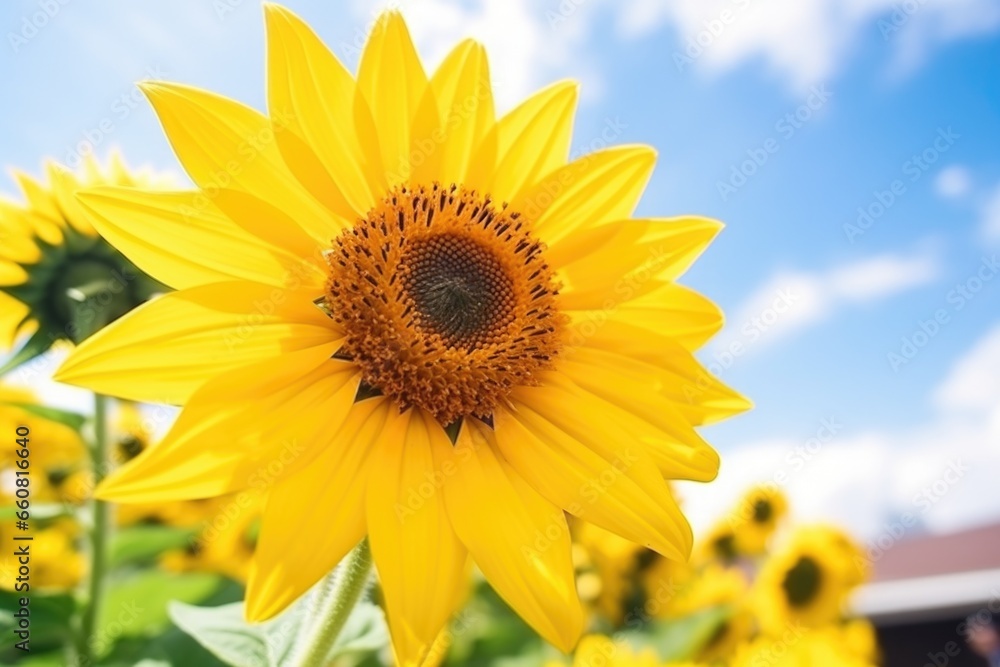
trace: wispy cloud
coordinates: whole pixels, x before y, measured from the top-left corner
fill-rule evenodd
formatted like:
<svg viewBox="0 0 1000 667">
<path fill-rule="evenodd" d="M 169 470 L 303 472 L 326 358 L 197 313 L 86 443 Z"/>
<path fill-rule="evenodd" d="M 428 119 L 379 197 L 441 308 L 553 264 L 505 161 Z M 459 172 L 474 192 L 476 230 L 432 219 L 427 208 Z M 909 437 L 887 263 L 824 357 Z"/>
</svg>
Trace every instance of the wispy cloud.
<svg viewBox="0 0 1000 667">
<path fill-rule="evenodd" d="M 831 520 L 848 526 L 862 539 L 876 546 L 887 526 L 905 514 L 912 516 L 912 524 L 904 527 L 906 535 L 922 530 L 944 533 L 992 520 L 1000 513 L 1000 496 L 994 492 L 1000 472 L 1000 450 L 995 446 L 1000 436 L 1000 325 L 996 325 L 959 358 L 929 396 L 930 407 L 913 406 L 914 424 L 898 431 L 857 431 L 845 416 L 832 414 L 818 421 L 814 430 L 796 438 L 788 437 L 745 443 L 726 452 L 718 480 L 711 485 L 684 484 L 681 489 L 687 500 L 686 509 L 696 527 L 704 529 L 711 520 L 727 511 L 745 489 L 758 482 L 775 485 L 790 495 L 797 521 Z"/>
<path fill-rule="evenodd" d="M 839 310 L 857 304 L 869 304 L 937 280 L 941 271 L 936 255 L 920 252 L 911 255 L 889 254 L 878 255 L 820 272 L 784 271 L 777 273 L 749 294 L 741 305 L 735 308 L 727 326 L 712 345 L 715 350 L 730 349 L 735 341 L 744 346 L 740 354 L 752 347 L 759 349 L 800 332 L 827 319 Z"/>
</svg>

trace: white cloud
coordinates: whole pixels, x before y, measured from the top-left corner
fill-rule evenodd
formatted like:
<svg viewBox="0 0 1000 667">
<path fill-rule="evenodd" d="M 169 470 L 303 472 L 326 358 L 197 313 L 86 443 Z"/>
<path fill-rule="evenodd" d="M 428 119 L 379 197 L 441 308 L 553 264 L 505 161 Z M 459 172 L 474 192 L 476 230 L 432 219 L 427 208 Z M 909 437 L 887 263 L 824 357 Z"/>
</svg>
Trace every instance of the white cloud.
<svg viewBox="0 0 1000 667">
<path fill-rule="evenodd" d="M 599 92 L 600 80 L 587 58 L 586 41 L 592 27 L 590 16 L 594 7 L 583 4 L 569 17 L 555 26 L 550 25 L 545 8 L 527 0 L 492 0 L 468 5 L 441 0 L 412 0 L 400 5 L 417 47 L 429 68 L 436 67 L 450 49 L 462 39 L 472 37 L 483 43 L 488 50 L 495 94 L 502 109 L 506 109 L 523 99 L 544 83 L 569 75 L 586 81 L 582 94 L 594 96 Z M 383 0 L 356 0 L 356 7 L 362 15 L 370 18 L 388 3 Z"/>
<path fill-rule="evenodd" d="M 796 272 L 780 272 L 753 291 L 733 312 L 724 331 L 712 342 L 710 350 L 727 350 L 738 341 L 743 347 L 743 352 L 752 347 L 759 348 L 785 338 L 826 319 L 839 309 L 855 304 L 867 304 L 931 282 L 941 275 L 937 257 L 924 252 L 908 256 L 893 254 L 879 255 L 818 273 Z"/>
<path fill-rule="evenodd" d="M 983 236 L 988 240 L 993 241 L 1000 240 L 1000 184 L 998 184 L 987 197 L 981 208 L 981 216 L 980 229 Z"/>
<path fill-rule="evenodd" d="M 928 417 L 899 432 L 851 432 L 850 426 L 831 417 L 800 439 L 783 439 L 746 443 L 724 454 L 719 479 L 709 485 L 684 484 L 679 487 L 685 499 L 685 510 L 697 529 L 703 530 L 731 509 L 745 490 L 756 483 L 775 483 L 790 497 L 796 521 L 832 521 L 846 526 L 862 540 L 869 541 L 881 536 L 887 524 L 907 513 L 915 519 L 907 534 L 923 529 L 942 534 L 1000 518 L 1000 495 L 995 492 L 1000 475 L 1000 383 L 1000 325 L 995 326 L 955 362 L 931 397 L 932 411 L 913 410 Z"/>
<path fill-rule="evenodd" d="M 941 197 L 949 199 L 959 199 L 964 197 L 970 192 L 972 185 L 972 181 L 971 176 L 967 168 L 961 165 L 949 165 L 941 170 L 936 176 L 934 182 L 934 190 Z"/>
<path fill-rule="evenodd" d="M 603 28 L 609 17 L 623 40 L 646 36 L 669 27 L 677 33 L 683 51 L 690 40 L 697 52 L 688 64 L 711 73 L 729 70 L 757 59 L 795 88 L 827 81 L 847 61 L 852 47 L 865 31 L 880 31 L 896 55 L 897 69 L 913 68 L 937 44 L 1000 28 L 1000 9 L 993 0 L 912 0 L 917 9 L 907 14 L 899 0 L 699 0 L 563 0 L 538 3 L 527 0 L 486 0 L 476 3 L 455 3 L 444 0 L 409 0 L 399 3 L 423 56 L 434 65 L 458 39 L 473 36 L 487 45 L 501 101 L 508 105 L 555 77 L 570 76 L 584 80 L 583 95 L 599 95 L 601 76 L 588 48 L 593 34 Z M 378 9 L 392 3 L 388 0 L 353 0 L 358 15 L 369 19 Z"/>
<path fill-rule="evenodd" d="M 699 3 L 680 0 L 630 0 L 621 4 L 620 27 L 626 35 L 650 33 L 666 22 L 675 25 L 684 46 L 692 43 L 692 63 L 713 72 L 729 70 L 749 60 L 760 59 L 794 86 L 804 87 L 827 80 L 845 63 L 851 48 L 866 30 L 877 30 L 894 49 L 898 69 L 910 68 L 922 61 L 927 51 L 936 44 L 994 30 L 1000 25 L 1000 8 L 991 0 L 914 0 L 910 4 L 895 0 L 800 0 L 792 3 L 785 0 L 703 0 Z"/>
</svg>

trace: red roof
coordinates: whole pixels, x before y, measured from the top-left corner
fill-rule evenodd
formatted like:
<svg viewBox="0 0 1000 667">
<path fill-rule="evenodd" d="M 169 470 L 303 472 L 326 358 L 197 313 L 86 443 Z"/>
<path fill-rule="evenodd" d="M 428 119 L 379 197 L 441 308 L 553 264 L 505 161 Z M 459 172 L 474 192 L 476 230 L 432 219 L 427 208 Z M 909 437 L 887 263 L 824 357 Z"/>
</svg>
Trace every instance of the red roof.
<svg viewBox="0 0 1000 667">
<path fill-rule="evenodd" d="M 903 539 L 880 552 L 877 543 L 869 545 L 873 549 L 869 554 L 874 560 L 873 581 L 878 582 L 1000 568 L 1000 523 L 944 535 L 923 535 L 909 539 Z"/>
</svg>

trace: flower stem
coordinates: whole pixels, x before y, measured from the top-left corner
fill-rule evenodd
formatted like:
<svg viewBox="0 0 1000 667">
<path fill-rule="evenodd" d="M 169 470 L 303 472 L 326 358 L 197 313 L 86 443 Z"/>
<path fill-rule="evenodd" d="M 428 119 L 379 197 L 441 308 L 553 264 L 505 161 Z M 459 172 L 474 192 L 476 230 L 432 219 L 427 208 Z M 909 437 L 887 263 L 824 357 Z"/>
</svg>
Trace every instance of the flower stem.
<svg viewBox="0 0 1000 667">
<path fill-rule="evenodd" d="M 82 665 L 95 665 L 94 644 L 97 622 L 102 608 L 111 524 L 110 519 L 110 506 L 105 502 L 92 497 L 91 502 L 93 517 L 93 524 L 90 532 L 91 558 L 87 605 L 82 613 L 80 646 L 79 650 Z M 94 441 L 91 449 L 94 484 L 99 483 L 105 474 L 108 464 L 107 439 L 107 397 L 95 393 L 94 414 Z"/>
<path fill-rule="evenodd" d="M 297 667 L 323 667 L 328 664 L 327 658 L 353 609 L 367 587 L 372 569 L 372 559 L 367 539 L 363 539 L 348 555 L 344 561 L 321 582 L 318 595 L 315 624 L 303 628 L 302 648 L 293 664 Z"/>
</svg>

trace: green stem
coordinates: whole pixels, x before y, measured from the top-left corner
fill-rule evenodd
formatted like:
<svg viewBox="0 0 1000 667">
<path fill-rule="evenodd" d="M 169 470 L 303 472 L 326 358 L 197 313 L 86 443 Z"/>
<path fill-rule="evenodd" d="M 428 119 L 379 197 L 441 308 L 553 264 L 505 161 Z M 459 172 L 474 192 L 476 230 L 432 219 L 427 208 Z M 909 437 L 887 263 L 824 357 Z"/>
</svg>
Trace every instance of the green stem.
<svg viewBox="0 0 1000 667">
<path fill-rule="evenodd" d="M 111 525 L 110 507 L 108 503 L 92 497 L 91 502 L 93 517 L 93 524 L 90 531 L 91 549 L 91 563 L 88 590 L 88 600 L 82 616 L 81 625 L 80 651 L 81 664 L 87 666 L 95 664 L 94 646 L 95 635 L 103 601 Z M 103 478 L 108 466 L 107 408 L 108 398 L 95 393 L 94 426 L 94 442 L 91 449 L 94 484 L 98 484 Z"/>
<path fill-rule="evenodd" d="M 345 559 L 319 586 L 315 624 L 305 626 L 302 635 L 302 648 L 293 663 L 297 667 L 323 667 L 328 664 L 327 658 L 353 609 L 367 587 L 372 567 L 372 559 L 367 538 L 354 548 Z"/>
</svg>

